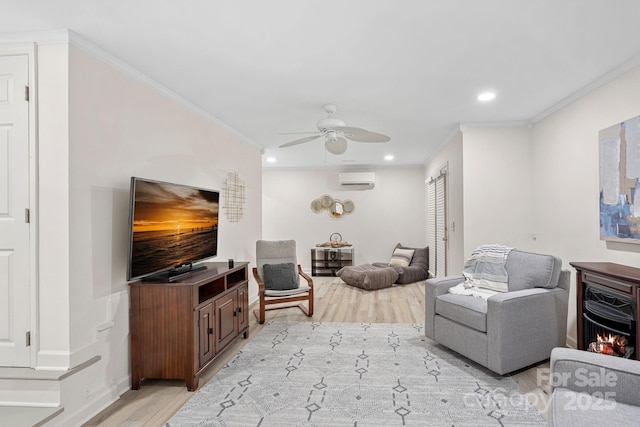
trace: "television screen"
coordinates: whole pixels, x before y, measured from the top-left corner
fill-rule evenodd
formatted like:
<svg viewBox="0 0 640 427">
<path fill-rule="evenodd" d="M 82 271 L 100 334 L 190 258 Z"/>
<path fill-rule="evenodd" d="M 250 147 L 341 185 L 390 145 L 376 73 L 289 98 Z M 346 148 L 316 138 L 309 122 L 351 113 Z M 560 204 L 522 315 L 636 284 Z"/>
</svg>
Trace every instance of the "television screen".
<svg viewBox="0 0 640 427">
<path fill-rule="evenodd" d="M 131 182 L 129 225 L 129 254 L 127 280 L 131 280 L 178 268 L 217 255 L 219 196 L 219 192 L 189 186 L 132 177 Z"/>
</svg>

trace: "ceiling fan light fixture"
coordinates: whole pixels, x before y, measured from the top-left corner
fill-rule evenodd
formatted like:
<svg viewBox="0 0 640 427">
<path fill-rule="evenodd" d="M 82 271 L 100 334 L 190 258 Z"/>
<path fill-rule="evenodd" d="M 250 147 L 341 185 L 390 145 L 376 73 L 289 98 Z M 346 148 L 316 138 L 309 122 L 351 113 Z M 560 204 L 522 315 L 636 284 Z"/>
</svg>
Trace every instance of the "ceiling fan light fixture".
<svg viewBox="0 0 640 427">
<path fill-rule="evenodd" d="M 336 131 L 329 131 L 325 134 L 326 138 L 326 141 L 330 141 L 334 142 L 337 141 L 338 137 L 338 135 Z"/>
<path fill-rule="evenodd" d="M 337 127 L 345 126 L 345 122 L 343 120 L 336 118 L 330 117 L 328 117 L 317 121 L 316 125 L 317 129 L 321 132 Z"/>
<path fill-rule="evenodd" d="M 334 140 L 327 138 L 325 141 L 325 149 L 330 153 L 335 155 L 339 155 L 345 153 L 347 148 L 347 143 L 346 139 L 342 138 L 337 138 Z"/>
</svg>

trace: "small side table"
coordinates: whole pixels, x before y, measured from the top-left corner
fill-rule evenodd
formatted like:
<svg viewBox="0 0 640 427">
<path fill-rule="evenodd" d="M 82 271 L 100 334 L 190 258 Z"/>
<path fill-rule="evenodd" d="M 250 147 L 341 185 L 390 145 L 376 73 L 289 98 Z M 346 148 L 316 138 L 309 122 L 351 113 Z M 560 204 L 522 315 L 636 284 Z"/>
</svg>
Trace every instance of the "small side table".
<svg viewBox="0 0 640 427">
<path fill-rule="evenodd" d="M 353 265 L 354 255 L 354 248 L 352 245 L 347 247 L 334 248 L 332 247 L 316 247 L 311 249 L 311 256 L 312 276 L 336 276 L 336 271 L 343 267 Z"/>
</svg>

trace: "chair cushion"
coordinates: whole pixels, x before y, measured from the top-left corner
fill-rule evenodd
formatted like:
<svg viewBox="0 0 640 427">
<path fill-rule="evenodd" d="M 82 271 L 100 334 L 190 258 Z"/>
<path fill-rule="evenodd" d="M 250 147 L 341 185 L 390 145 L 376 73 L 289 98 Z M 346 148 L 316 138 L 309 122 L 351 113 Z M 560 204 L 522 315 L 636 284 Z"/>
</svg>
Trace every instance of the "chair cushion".
<svg viewBox="0 0 640 427">
<path fill-rule="evenodd" d="M 456 322 L 481 332 L 487 332 L 487 301 L 481 298 L 464 295 L 450 294 L 442 294 L 436 298 L 435 313 Z"/>
<path fill-rule="evenodd" d="M 282 263 L 278 264 L 264 264 L 263 268 L 264 274 L 264 281 L 265 289 L 270 290 L 290 290 L 298 287 L 298 280 L 296 269 L 294 263 Z"/>
<path fill-rule="evenodd" d="M 347 284 L 368 290 L 372 290 L 391 287 L 398 277 L 397 271 L 391 267 L 385 267 L 379 268 L 369 264 L 365 264 L 358 266 L 348 266 L 340 269 L 335 273 L 339 277 Z"/>
<path fill-rule="evenodd" d="M 557 287 L 562 264 L 561 260 L 557 257 L 550 255 L 537 254 L 513 249 L 510 253 L 505 264 L 505 268 L 508 274 L 508 285 L 509 291 L 514 291 L 534 288 L 538 287 L 547 288 L 553 288 Z"/>
<path fill-rule="evenodd" d="M 301 286 L 295 289 L 283 290 L 271 290 L 265 289 L 265 297 L 283 297 L 292 296 L 309 292 L 311 288 L 308 286 Z"/>
</svg>

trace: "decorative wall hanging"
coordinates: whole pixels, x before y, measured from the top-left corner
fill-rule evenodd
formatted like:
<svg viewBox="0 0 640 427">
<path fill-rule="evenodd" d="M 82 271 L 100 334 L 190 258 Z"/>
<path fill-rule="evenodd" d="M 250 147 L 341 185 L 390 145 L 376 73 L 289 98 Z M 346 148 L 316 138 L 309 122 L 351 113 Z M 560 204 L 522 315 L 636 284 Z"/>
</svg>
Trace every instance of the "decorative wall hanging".
<svg viewBox="0 0 640 427">
<path fill-rule="evenodd" d="M 224 185 L 224 208 L 227 219 L 231 222 L 238 222 L 242 219 L 243 215 L 245 199 L 245 185 L 244 181 L 240 179 L 237 172 L 228 172 Z"/>
<path fill-rule="evenodd" d="M 349 214 L 353 212 L 355 208 L 353 201 L 349 200 L 342 201 L 338 199 L 334 199 L 328 195 L 325 195 L 313 200 L 310 205 L 311 209 L 314 213 L 320 213 L 324 210 L 328 211 L 329 216 L 335 218 L 340 218 L 347 214 Z"/>
<path fill-rule="evenodd" d="M 640 243 L 640 116 L 636 116 L 599 132 L 600 168 L 600 240 L 617 241 L 631 243 Z"/>
</svg>

